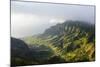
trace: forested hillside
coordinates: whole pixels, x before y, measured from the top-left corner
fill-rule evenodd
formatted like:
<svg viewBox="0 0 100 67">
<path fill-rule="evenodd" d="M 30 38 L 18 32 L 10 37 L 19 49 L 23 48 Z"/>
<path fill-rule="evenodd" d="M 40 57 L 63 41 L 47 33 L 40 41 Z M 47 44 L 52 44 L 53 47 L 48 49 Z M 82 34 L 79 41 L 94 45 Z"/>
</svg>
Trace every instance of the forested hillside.
<svg viewBox="0 0 100 67">
<path fill-rule="evenodd" d="M 16 57 L 15 58 L 11 60 L 12 61 L 14 60 L 15 61 L 16 62 L 12 64 L 15 65 L 22 65 L 23 62 L 24 65 L 33 64 L 45 64 L 56 63 L 60 63 L 67 62 L 65 63 L 71 62 L 75 62 L 90 61 L 94 61 L 95 59 L 95 26 L 94 24 L 90 24 L 86 22 L 78 21 L 65 21 L 64 23 L 60 23 L 45 30 L 46 31 L 42 34 L 33 36 L 25 37 L 20 40 L 22 40 L 26 43 L 28 47 L 28 52 L 27 50 L 25 54 L 27 57 L 27 59 L 22 59 L 24 54 L 22 54 L 23 52 L 21 53 L 19 57 Z M 18 60 L 15 60 L 14 59 L 16 58 Z M 15 44 L 10 44 L 13 45 Z M 22 49 L 24 50 L 23 47 Z M 18 51 L 17 49 L 16 52 Z M 11 41 L 13 41 L 12 39 Z M 12 51 L 13 53 L 13 50 Z M 19 58 L 20 57 L 22 58 Z"/>
</svg>

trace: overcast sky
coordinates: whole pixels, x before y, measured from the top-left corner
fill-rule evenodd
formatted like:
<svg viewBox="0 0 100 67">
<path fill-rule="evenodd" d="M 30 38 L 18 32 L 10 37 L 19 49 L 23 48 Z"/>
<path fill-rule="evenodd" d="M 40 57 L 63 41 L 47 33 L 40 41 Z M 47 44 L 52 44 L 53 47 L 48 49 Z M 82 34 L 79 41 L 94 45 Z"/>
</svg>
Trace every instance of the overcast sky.
<svg viewBox="0 0 100 67">
<path fill-rule="evenodd" d="M 74 5 L 70 5 L 58 4 L 42 3 L 28 2 L 12 1 L 11 4 L 11 36 L 18 38 L 22 37 L 29 36 L 42 33 L 46 30 L 45 29 L 49 28 L 49 27 L 58 23 L 62 23 L 67 20 L 76 20 L 85 21 L 90 23 L 94 23 L 95 18 L 93 17 L 95 16 L 94 13 L 94 6 L 90 6 Z"/>
</svg>

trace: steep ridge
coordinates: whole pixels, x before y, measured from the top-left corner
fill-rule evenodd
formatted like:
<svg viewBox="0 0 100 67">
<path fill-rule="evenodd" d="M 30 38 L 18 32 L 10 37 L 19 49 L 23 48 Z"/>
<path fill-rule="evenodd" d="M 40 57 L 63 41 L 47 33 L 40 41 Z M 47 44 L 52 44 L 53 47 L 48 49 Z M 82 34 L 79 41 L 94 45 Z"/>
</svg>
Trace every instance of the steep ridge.
<svg viewBox="0 0 100 67">
<path fill-rule="evenodd" d="M 73 62 L 90 61 L 94 61 L 95 59 L 95 26 L 96 25 L 92 24 L 86 22 L 80 21 L 66 21 L 63 23 L 61 23 L 54 26 L 49 27 L 51 28 L 46 29 L 44 33 L 39 35 L 35 36 L 26 37 L 22 39 L 27 45 L 29 50 L 29 53 L 28 50 L 26 51 L 25 52 L 28 52 L 26 54 L 26 55 L 28 59 L 28 61 L 31 61 L 29 62 L 24 62 L 24 65 L 31 64 L 41 64 L 56 63 L 69 62 Z M 13 44 L 12 42 L 14 42 L 13 40 L 11 43 Z M 17 45 L 18 43 L 15 42 Z M 26 50 L 26 48 L 24 49 Z M 22 51 L 23 53 L 24 51 Z M 19 52 L 19 49 L 18 50 Z"/>
</svg>

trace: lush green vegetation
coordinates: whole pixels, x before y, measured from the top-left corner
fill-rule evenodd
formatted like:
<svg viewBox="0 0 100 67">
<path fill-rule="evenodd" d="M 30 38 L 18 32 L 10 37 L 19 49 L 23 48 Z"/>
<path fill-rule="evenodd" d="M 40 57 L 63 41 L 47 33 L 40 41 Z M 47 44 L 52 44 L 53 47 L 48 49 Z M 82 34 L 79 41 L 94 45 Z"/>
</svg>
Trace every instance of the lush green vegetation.
<svg viewBox="0 0 100 67">
<path fill-rule="evenodd" d="M 71 62 L 75 62 L 90 61 L 94 61 L 95 59 L 95 28 L 94 24 L 89 24 L 85 22 L 75 21 L 66 21 L 65 23 L 54 25 L 56 26 L 53 26 L 45 31 L 43 34 L 35 36 L 31 36 L 29 37 L 23 38 L 24 42 L 28 45 L 31 50 L 31 51 L 35 51 L 31 54 L 33 56 L 30 58 L 34 60 L 28 60 L 26 64 L 25 59 L 24 61 L 27 66 L 27 63 L 32 64 L 43 64 L 54 63 Z M 28 57 L 30 57 L 29 55 Z M 19 64 L 19 61 L 18 62 Z"/>
</svg>

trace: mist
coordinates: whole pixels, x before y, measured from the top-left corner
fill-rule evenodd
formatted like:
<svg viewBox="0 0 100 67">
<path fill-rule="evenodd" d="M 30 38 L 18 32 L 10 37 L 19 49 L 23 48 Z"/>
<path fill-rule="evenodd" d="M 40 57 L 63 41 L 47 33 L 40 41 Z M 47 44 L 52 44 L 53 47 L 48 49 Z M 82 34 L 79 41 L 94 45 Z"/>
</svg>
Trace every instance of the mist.
<svg viewBox="0 0 100 67">
<path fill-rule="evenodd" d="M 63 23 L 64 21 L 71 20 L 76 20 L 83 21 L 94 24 L 95 22 L 94 23 L 95 19 L 95 8 L 94 6 L 90 6 L 76 5 L 58 4 L 42 3 L 28 2 L 12 1 L 11 2 L 11 36 L 14 37 L 19 38 L 23 37 L 30 36 L 43 33 L 45 30 L 51 26 L 56 25 L 58 23 Z"/>
</svg>

